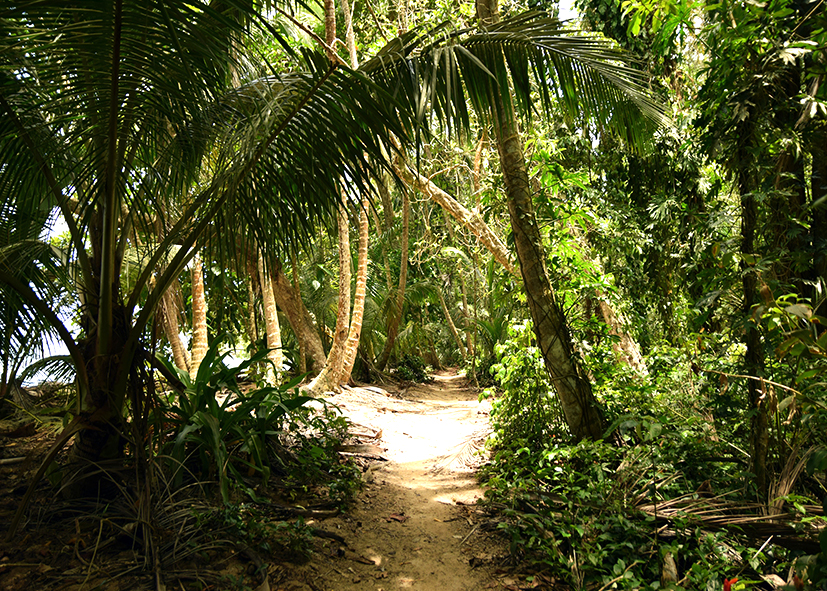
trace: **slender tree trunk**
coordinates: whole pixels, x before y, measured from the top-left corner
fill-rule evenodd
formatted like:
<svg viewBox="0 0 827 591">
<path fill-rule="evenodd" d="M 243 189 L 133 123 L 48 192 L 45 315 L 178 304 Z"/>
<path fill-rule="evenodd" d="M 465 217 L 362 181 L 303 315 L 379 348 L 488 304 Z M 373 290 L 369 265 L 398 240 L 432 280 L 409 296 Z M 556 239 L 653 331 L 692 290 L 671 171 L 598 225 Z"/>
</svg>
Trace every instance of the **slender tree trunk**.
<svg viewBox="0 0 827 591">
<path fill-rule="evenodd" d="M 320 372 L 325 365 L 326 359 L 322 342 L 319 332 L 310 313 L 305 306 L 301 298 L 300 292 L 289 282 L 281 267 L 273 269 L 273 285 L 274 295 L 277 305 L 285 314 L 297 339 L 304 342 L 311 371 Z"/>
<path fill-rule="evenodd" d="M 318 395 L 332 390 L 338 386 L 341 373 L 343 368 L 345 344 L 349 331 L 351 269 L 348 218 L 343 196 L 343 201 L 339 208 L 338 222 L 339 254 L 339 280 L 337 320 L 334 332 L 333 342 L 323 369 L 310 384 L 306 385 L 306 391 Z"/>
<path fill-rule="evenodd" d="M 328 59 L 332 62 L 337 62 L 337 57 L 331 50 L 334 46 L 336 38 L 336 20 L 335 5 L 333 0 L 324 0 L 325 37 L 325 42 L 328 48 L 332 48 L 326 51 Z"/>
<path fill-rule="evenodd" d="M 508 249 L 478 214 L 467 209 L 451 196 L 441 189 L 426 177 L 412 170 L 403 162 L 399 162 L 395 169 L 401 178 L 409 187 L 416 188 L 429 198 L 438 204 L 463 226 L 472 232 L 501 265 L 513 275 L 517 276 L 517 271 L 511 261 Z"/>
<path fill-rule="evenodd" d="M 445 317 L 450 331 L 460 352 L 463 359 L 467 359 L 467 352 L 448 308 L 442 289 L 438 289 L 437 291 L 443 313 Z"/>
<path fill-rule="evenodd" d="M 361 337 L 365 303 L 368 259 L 369 219 L 368 210 L 370 206 L 369 202 L 365 197 L 361 204 L 359 228 L 359 236 L 357 274 L 353 307 L 350 326 L 345 346 L 344 357 L 339 381 L 343 383 L 350 380 Z M 358 68 L 358 63 L 352 19 L 353 13 L 348 0 L 342 0 L 342 7 L 345 15 L 346 37 L 346 43 L 352 68 Z"/>
<path fill-rule="evenodd" d="M 403 200 L 403 222 L 401 244 L 401 252 L 399 286 L 389 321 L 387 336 L 384 348 L 376 362 L 376 368 L 380 371 L 384 371 L 395 343 L 402 316 L 407 276 L 407 268 L 409 233 L 409 226 L 410 204 L 408 191 L 404 190 L 402 194 Z"/>
<path fill-rule="evenodd" d="M 294 329 L 295 334 L 299 345 L 299 373 L 303 375 L 307 372 L 307 346 L 304 335 Z M 291 253 L 291 268 L 293 284 L 293 289 L 300 298 L 300 284 L 298 264 L 296 249 L 294 248 Z M 273 288 L 275 294 L 277 286 L 274 279 Z"/>
<path fill-rule="evenodd" d="M 599 439 L 603 436 L 604 424 L 602 411 L 592 392 L 591 384 L 585 376 L 575 356 L 564 313 L 553 293 L 545 266 L 545 257 L 532 203 L 526 164 L 515 115 L 506 111 L 500 99 L 492 114 L 496 141 L 505 182 L 509 213 L 526 294 L 539 347 L 556 391 L 568 425 L 576 439 L 590 438 Z M 477 12 L 481 26 L 491 25 L 499 20 L 496 0 L 477 0 Z"/>
<path fill-rule="evenodd" d="M 248 311 L 245 326 L 251 350 L 258 341 L 258 333 L 256 323 L 256 305 L 255 282 L 255 275 L 250 271 L 248 262 L 248 280 L 246 281 L 247 289 L 247 299 Z"/>
<path fill-rule="evenodd" d="M 192 259 L 192 298 L 193 332 L 191 348 L 191 354 L 190 375 L 193 380 L 196 376 L 201 363 L 208 349 L 207 310 L 203 272 L 203 263 L 199 254 Z"/>
<path fill-rule="evenodd" d="M 350 381 L 351 376 L 358 350 L 363 322 L 365 304 L 368 261 L 369 222 L 368 211 L 370 204 L 366 198 L 362 203 L 360 215 L 360 226 L 358 252 L 358 265 L 353 308 L 350 328 L 345 347 L 345 357 L 340 381 L 345 383 Z"/>
<path fill-rule="evenodd" d="M 173 356 L 173 360 L 177 368 L 183 371 L 189 372 L 190 361 L 188 357 L 186 349 L 181 341 L 179 319 L 181 312 L 181 302 L 180 289 L 176 281 L 165 293 L 162 299 L 161 306 L 159 311 L 161 316 L 163 329 L 172 350 Z"/>
<path fill-rule="evenodd" d="M 258 273 L 261 286 L 267 345 L 268 351 L 267 357 L 268 361 L 265 377 L 268 384 L 273 385 L 277 384 L 278 374 L 283 364 L 283 358 L 281 332 L 279 324 L 277 308 L 274 296 L 273 283 L 269 269 L 265 269 L 263 258 L 259 253 L 258 258 Z"/>
<path fill-rule="evenodd" d="M 468 301 L 468 291 L 464 273 L 460 271 L 458 274 L 459 278 L 461 295 L 462 308 L 465 330 L 467 355 L 473 359 L 475 355 L 475 345 L 473 341 L 473 333 L 474 333 L 470 309 Z M 446 211 L 443 211 L 446 217 L 446 227 L 453 243 L 457 244 L 456 236 L 451 222 Z"/>
<path fill-rule="evenodd" d="M 394 214 L 390 192 L 388 189 L 385 177 L 379 179 L 378 187 L 383 207 L 384 225 L 379 224 L 378 214 L 373 210 L 377 229 L 381 228 L 382 234 L 381 244 L 386 283 L 389 294 L 393 289 L 393 279 L 388 250 L 388 239 L 389 233 L 393 226 L 394 220 Z"/>
<path fill-rule="evenodd" d="M 755 234 L 757 223 L 758 208 L 754 192 L 758 186 L 754 177 L 756 164 L 753 155 L 754 127 L 750 116 L 739 125 L 737 156 L 737 179 L 741 202 L 741 253 L 748 256 L 742 257 L 741 267 L 744 296 L 742 312 L 745 323 L 745 370 L 748 375 L 760 377 L 764 374 L 764 361 L 758 322 L 753 316 L 753 306 L 759 302 L 758 285 L 758 272 L 746 262 L 748 257 L 753 257 L 755 253 Z M 751 379 L 746 381 L 751 412 L 751 470 L 756 476 L 756 484 L 761 495 L 765 496 L 768 490 L 767 459 L 769 444 L 769 423 L 767 397 L 761 382 Z"/>
</svg>

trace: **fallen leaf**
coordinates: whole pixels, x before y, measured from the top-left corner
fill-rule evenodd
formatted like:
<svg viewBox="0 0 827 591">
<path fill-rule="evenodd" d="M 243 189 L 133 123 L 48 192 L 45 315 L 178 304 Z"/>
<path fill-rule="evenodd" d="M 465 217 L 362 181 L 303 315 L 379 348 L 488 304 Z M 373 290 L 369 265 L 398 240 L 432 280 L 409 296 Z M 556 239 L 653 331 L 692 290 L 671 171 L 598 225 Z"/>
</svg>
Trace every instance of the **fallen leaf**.
<svg viewBox="0 0 827 591">
<path fill-rule="evenodd" d="M 403 523 L 409 519 L 409 517 L 404 515 L 405 514 L 397 514 L 393 513 L 395 514 L 390 514 L 388 518 L 386 518 L 386 521 L 390 522 L 391 521 L 396 521 L 402 523 Z"/>
</svg>

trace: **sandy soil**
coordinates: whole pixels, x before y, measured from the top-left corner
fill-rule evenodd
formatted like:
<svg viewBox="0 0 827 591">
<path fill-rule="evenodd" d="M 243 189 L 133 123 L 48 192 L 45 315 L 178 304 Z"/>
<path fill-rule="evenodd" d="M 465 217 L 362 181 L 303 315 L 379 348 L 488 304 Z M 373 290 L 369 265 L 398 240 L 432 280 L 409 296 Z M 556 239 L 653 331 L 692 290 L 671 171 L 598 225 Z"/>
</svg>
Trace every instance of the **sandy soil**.
<svg viewBox="0 0 827 591">
<path fill-rule="evenodd" d="M 1 540 L 30 479 L 56 434 L 43 426 L 34 433 L 21 433 L 2 438 L 0 457 L 17 457 L 23 462 L 0 463 L 0 590 L 59 589 L 63 591 L 189 589 L 226 589 L 229 576 L 257 591 L 386 591 L 406 589 L 425 591 L 458 591 L 484 589 L 514 590 L 530 588 L 504 567 L 508 554 L 493 520 L 474 503 L 483 495 L 474 474 L 483 457 L 477 453 L 489 431 L 489 403 L 478 403 L 476 393 L 466 386 L 464 378 L 446 371 L 429 384 L 400 389 L 396 386 L 348 388 L 329 399 L 352 421 L 356 444 L 344 448 L 363 468 L 364 485 L 350 512 L 335 517 L 305 521 L 315 529 L 314 552 L 306 563 L 297 565 L 281 555 L 259 556 L 256 566 L 253 557 L 228 545 L 223 553 L 201 553 L 179 567 L 197 574 L 185 587 L 180 582 L 165 587 L 146 573 L 146 561 L 131 550 L 136 542 L 104 527 L 106 520 L 73 518 L 76 512 L 38 528 L 34 522 L 22 529 L 10 544 Z M 68 505 L 59 503 L 45 478 L 41 483 L 30 510 L 36 515 L 49 515 Z M 266 566 L 268 576 L 263 584 L 257 566 Z M 207 579 L 207 587 L 197 581 Z"/>
<path fill-rule="evenodd" d="M 493 571 L 507 554 L 501 543 L 490 531 L 488 518 L 474 504 L 483 494 L 475 478 L 474 469 L 482 458 L 474 452 L 481 448 L 489 429 L 487 403 L 478 403 L 476 394 L 466 386 L 463 377 L 446 373 L 435 377 L 435 382 L 392 393 L 373 387 L 349 389 L 331 398 L 354 423 L 355 431 L 373 437 L 384 459 L 372 463 L 364 473 L 365 485 L 350 514 L 320 522 L 318 526 L 343 536 L 347 546 L 333 543 L 325 554 L 315 557 L 304 568 L 303 581 L 283 588 L 344 591 L 357 590 L 387 591 L 401 589 L 460 591 L 501 587 L 505 583 Z"/>
</svg>

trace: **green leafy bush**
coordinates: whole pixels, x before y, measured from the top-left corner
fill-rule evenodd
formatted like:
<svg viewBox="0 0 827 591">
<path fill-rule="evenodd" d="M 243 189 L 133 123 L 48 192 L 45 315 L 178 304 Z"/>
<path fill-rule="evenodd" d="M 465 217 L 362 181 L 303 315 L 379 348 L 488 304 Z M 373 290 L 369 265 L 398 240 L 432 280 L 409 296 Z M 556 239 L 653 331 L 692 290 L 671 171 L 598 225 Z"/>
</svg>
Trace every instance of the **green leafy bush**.
<svg viewBox="0 0 827 591">
<path fill-rule="evenodd" d="M 509 327 L 509 339 L 495 347 L 500 362 L 493 365 L 490 370 L 502 393 L 493 400 L 491 416 L 496 438 L 505 445 L 531 448 L 542 447 L 551 436 L 564 436 L 565 430 L 560 411 L 538 348 L 532 345 L 534 337 L 530 321 Z M 487 397 L 494 395 L 494 389 L 488 389 L 480 396 Z"/>
<path fill-rule="evenodd" d="M 405 353 L 400 360 L 396 368 L 396 375 L 405 381 L 418 382 L 426 382 L 430 380 L 430 377 L 427 366 L 423 360 L 417 356 Z"/>
<path fill-rule="evenodd" d="M 201 477 L 218 480 L 222 501 L 229 502 L 231 480 L 242 485 L 240 470 L 244 469 L 260 475 L 265 486 L 270 478 L 270 462 L 267 449 L 267 439 L 281 433 L 284 423 L 293 412 L 313 399 L 294 392 L 298 379 L 278 387 L 259 388 L 244 394 L 238 382 L 238 375 L 266 358 L 266 351 L 262 351 L 235 367 L 230 368 L 224 362 L 227 356 L 218 352 L 219 340 L 216 340 L 205 355 L 195 379 L 166 360 L 160 360 L 184 385 L 183 392 L 163 400 L 155 415 L 155 421 L 159 428 L 156 432 L 166 436 L 171 426 L 171 442 L 163 443 L 173 463 L 174 483 L 181 484 L 185 468 L 198 470 Z"/>
</svg>

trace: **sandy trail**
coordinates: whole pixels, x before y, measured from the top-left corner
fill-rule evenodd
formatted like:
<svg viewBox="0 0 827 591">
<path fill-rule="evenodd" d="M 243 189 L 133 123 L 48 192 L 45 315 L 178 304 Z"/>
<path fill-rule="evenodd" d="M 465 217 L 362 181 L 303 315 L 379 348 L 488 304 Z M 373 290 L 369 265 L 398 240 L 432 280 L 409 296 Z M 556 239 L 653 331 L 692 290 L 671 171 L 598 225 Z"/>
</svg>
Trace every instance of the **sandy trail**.
<svg viewBox="0 0 827 591">
<path fill-rule="evenodd" d="M 344 537 L 347 546 L 329 544 L 326 555 L 314 557 L 307 567 L 303 583 L 315 591 L 390 590 L 403 589 L 461 591 L 498 587 L 487 570 L 495 556 L 506 554 L 485 531 L 486 517 L 473 505 L 483 494 L 474 476 L 474 469 L 481 459 L 474 452 L 480 448 L 489 429 L 488 416 L 490 404 L 478 402 L 476 394 L 465 386 L 464 377 L 447 374 L 435 376 L 433 384 L 420 385 L 392 394 L 371 387 L 346 390 L 331 399 L 354 424 L 355 430 L 377 435 L 375 441 L 386 461 L 375 462 L 364 472 L 365 485 L 350 513 L 317 524 Z"/>
</svg>

